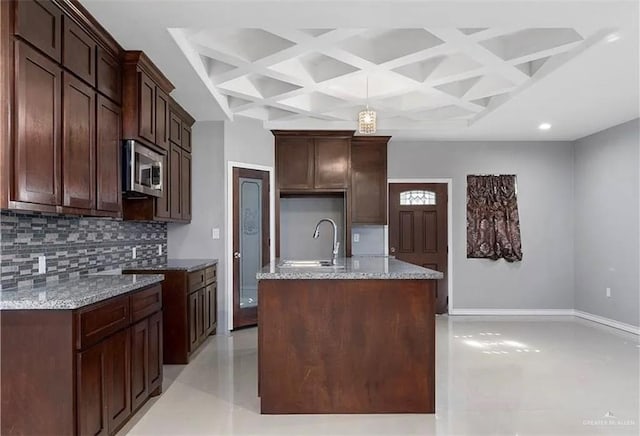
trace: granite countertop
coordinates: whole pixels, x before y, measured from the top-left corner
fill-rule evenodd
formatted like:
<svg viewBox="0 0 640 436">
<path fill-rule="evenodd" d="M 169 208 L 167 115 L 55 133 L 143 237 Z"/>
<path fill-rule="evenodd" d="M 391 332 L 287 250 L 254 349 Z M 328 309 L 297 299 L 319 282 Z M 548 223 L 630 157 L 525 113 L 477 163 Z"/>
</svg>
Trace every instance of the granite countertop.
<svg viewBox="0 0 640 436">
<path fill-rule="evenodd" d="M 147 271 L 151 272 L 156 271 L 165 271 L 170 270 L 191 272 L 215 265 L 218 263 L 218 259 L 168 259 L 165 263 L 140 267 L 126 268 L 125 271 Z"/>
<path fill-rule="evenodd" d="M 277 259 L 258 272 L 256 276 L 258 280 L 269 279 L 281 279 L 285 280 L 306 279 L 390 279 L 443 279 L 443 273 L 401 261 L 393 257 L 375 256 L 358 256 L 356 257 L 338 259 L 338 267 L 279 267 L 281 259 Z"/>
<path fill-rule="evenodd" d="M 49 309 L 76 309 L 158 283 L 165 279 L 160 273 L 153 275 L 90 275 L 52 283 L 48 283 L 10 290 L 4 290 L 0 292 L 0 310 Z"/>
</svg>

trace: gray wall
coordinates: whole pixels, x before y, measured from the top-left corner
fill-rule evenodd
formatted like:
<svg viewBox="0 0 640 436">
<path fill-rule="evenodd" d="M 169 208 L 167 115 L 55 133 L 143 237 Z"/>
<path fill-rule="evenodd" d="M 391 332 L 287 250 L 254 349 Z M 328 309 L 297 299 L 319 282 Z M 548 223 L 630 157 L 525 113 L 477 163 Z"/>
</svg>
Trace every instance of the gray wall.
<svg viewBox="0 0 640 436">
<path fill-rule="evenodd" d="M 352 255 L 384 255 L 386 242 L 385 235 L 387 226 L 381 225 L 361 225 L 359 226 L 352 226 Z M 359 234 L 359 240 L 357 243 L 353 237 L 353 235 Z"/>
<path fill-rule="evenodd" d="M 218 299 L 219 331 L 224 332 L 228 316 L 225 292 L 225 261 L 224 250 L 225 214 L 223 122 L 197 122 L 193 127 L 192 138 L 192 220 L 190 225 L 174 224 L 168 224 L 169 257 L 178 259 L 199 258 L 218 258 Z M 220 228 L 220 239 L 214 240 L 212 236 L 212 228 Z"/>
<path fill-rule="evenodd" d="M 281 225 L 280 250 L 280 257 L 284 259 L 331 259 L 332 255 L 333 237 L 331 226 L 327 223 L 322 223 L 320 227 L 320 235 L 317 239 L 313 239 L 313 233 L 316 225 L 321 218 L 332 218 L 336 223 L 338 228 L 339 256 L 345 256 L 344 233 L 345 229 L 344 208 L 344 198 L 328 197 L 313 197 L 311 198 L 282 198 L 280 204 L 280 221 Z"/>
<path fill-rule="evenodd" d="M 576 141 L 575 148 L 575 309 L 637 326 L 640 325 L 639 242 L 639 146 L 640 140 L 639 135 L 640 121 L 637 119 Z M 606 287 L 611 288 L 611 298 L 606 297 Z"/>
<path fill-rule="evenodd" d="M 388 151 L 388 178 L 453 178 L 453 248 L 453 309 L 572 309 L 574 288 L 573 213 L 573 151 L 571 142 L 401 142 L 391 140 Z M 516 174 L 524 261 L 517 263 L 466 258 L 466 178 L 467 174 Z"/>
</svg>

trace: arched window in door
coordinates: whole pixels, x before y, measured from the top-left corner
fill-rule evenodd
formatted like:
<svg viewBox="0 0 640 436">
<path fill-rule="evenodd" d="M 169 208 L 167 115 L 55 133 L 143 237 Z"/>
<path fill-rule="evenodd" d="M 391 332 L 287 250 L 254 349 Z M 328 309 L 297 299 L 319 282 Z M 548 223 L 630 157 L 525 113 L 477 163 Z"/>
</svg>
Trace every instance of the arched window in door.
<svg viewBox="0 0 640 436">
<path fill-rule="evenodd" d="M 400 192 L 400 205 L 436 205 L 436 193 L 432 191 L 422 190 L 412 190 L 408 191 Z"/>
</svg>

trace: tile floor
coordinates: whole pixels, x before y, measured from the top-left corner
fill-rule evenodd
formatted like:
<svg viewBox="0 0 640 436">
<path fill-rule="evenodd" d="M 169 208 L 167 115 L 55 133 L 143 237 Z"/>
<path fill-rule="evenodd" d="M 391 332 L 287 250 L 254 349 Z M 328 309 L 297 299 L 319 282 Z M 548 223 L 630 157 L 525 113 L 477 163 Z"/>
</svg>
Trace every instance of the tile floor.
<svg viewBox="0 0 640 436">
<path fill-rule="evenodd" d="M 259 401 L 256 395 L 257 329 L 242 330 L 229 335 L 211 337 L 189 366 L 165 366 L 164 393 L 146 404 L 118 435 L 431 435 L 639 435 L 639 372 L 640 339 L 636 336 L 572 317 L 437 317 L 437 413 L 433 415 L 311 415 L 263 416 L 259 414 Z"/>
</svg>

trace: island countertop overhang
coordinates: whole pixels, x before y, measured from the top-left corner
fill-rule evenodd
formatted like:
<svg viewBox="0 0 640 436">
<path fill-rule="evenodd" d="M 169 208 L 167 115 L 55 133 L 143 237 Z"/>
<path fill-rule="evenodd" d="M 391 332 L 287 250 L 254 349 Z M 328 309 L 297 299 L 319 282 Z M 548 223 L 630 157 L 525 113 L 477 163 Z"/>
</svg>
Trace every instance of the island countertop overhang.
<svg viewBox="0 0 640 436">
<path fill-rule="evenodd" d="M 443 278 L 443 273 L 401 261 L 393 257 L 379 256 L 356 256 L 338 259 L 338 267 L 283 267 L 279 266 L 282 260 L 278 259 L 272 261 L 258 272 L 256 276 L 258 280 L 437 280 Z"/>
</svg>

